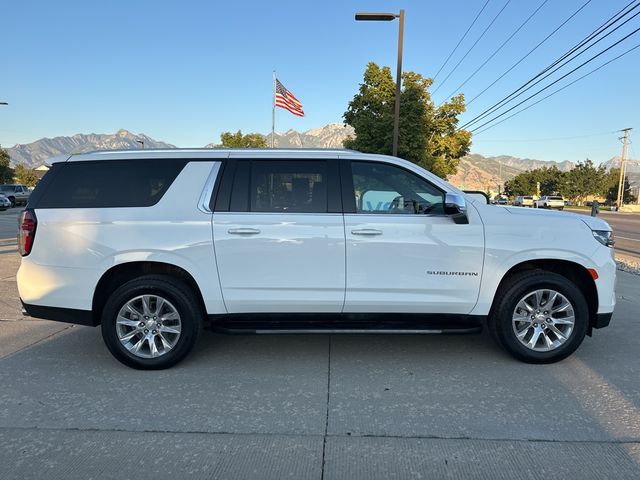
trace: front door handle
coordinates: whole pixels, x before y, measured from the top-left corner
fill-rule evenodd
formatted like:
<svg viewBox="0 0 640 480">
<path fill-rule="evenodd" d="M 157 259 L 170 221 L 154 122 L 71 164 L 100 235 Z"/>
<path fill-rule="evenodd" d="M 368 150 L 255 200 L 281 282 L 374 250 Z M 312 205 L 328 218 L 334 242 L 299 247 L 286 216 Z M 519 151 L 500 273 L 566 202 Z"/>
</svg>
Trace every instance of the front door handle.
<svg viewBox="0 0 640 480">
<path fill-rule="evenodd" d="M 383 232 L 380 230 L 368 228 L 364 228 L 366 229 L 359 229 L 353 230 L 350 232 L 354 235 L 364 235 L 368 236 L 381 235 Z"/>
<path fill-rule="evenodd" d="M 228 232 L 230 234 L 246 235 L 250 235 L 259 234 L 260 230 L 259 229 L 251 228 L 236 228 L 232 229 L 229 229 Z"/>
</svg>

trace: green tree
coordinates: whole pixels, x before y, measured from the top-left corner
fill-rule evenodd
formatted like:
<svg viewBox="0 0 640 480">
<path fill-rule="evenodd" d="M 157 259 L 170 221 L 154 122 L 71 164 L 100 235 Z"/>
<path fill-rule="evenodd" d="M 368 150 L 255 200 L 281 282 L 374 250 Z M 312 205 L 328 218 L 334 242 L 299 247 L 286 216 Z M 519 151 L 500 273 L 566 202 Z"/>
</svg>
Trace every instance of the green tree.
<svg viewBox="0 0 640 480">
<path fill-rule="evenodd" d="M 462 94 L 452 98 L 439 107 L 435 106 L 428 90 L 433 80 L 414 72 L 403 72 L 402 79 L 398 156 L 422 166 L 443 178 L 453 174 L 457 171 L 459 159 L 468 153 L 471 143 L 471 133 L 465 130 L 458 130 L 458 116 L 465 111 L 464 98 Z M 353 127 L 355 131 L 355 138 L 347 138 L 344 143 L 345 147 L 368 153 L 392 154 L 395 95 L 395 84 L 389 67 L 380 68 L 377 64 L 370 62 L 365 69 L 363 82 L 358 92 L 350 102 L 343 116 L 345 123 Z"/>
<path fill-rule="evenodd" d="M 620 172 L 620 168 L 611 169 L 606 177 L 604 188 L 602 192 L 606 197 L 607 202 L 615 203 L 617 200 Z M 631 191 L 628 176 L 625 175 L 623 186 L 623 203 L 632 203 L 637 200 L 635 196 L 631 194 Z"/>
<path fill-rule="evenodd" d="M 23 164 L 18 164 L 14 170 L 14 176 L 17 183 L 23 184 L 33 188 L 37 184 L 40 179 L 36 173 L 31 169 L 26 168 Z"/>
<path fill-rule="evenodd" d="M 588 159 L 584 162 L 580 162 L 571 170 L 565 173 L 565 180 L 564 184 L 560 190 L 563 195 L 579 204 L 585 201 L 588 196 L 593 196 L 601 194 L 606 183 L 607 172 L 603 164 L 595 168 L 592 161 Z"/>
<path fill-rule="evenodd" d="M 220 135 L 222 147 L 233 148 L 262 148 L 267 147 L 266 139 L 260 133 L 251 133 L 243 135 L 239 129 L 236 133 L 224 132 Z"/>
<path fill-rule="evenodd" d="M 563 189 L 566 181 L 566 174 L 558 169 L 556 166 L 540 168 L 524 172 L 519 174 L 504 184 L 504 192 L 511 197 L 519 195 L 537 195 L 537 184 L 540 183 L 540 195 L 550 195 L 559 193 L 563 193 Z"/>
<path fill-rule="evenodd" d="M 14 172 L 10 165 L 10 158 L 8 152 L 0 146 L 0 183 L 11 183 L 13 180 Z"/>
</svg>

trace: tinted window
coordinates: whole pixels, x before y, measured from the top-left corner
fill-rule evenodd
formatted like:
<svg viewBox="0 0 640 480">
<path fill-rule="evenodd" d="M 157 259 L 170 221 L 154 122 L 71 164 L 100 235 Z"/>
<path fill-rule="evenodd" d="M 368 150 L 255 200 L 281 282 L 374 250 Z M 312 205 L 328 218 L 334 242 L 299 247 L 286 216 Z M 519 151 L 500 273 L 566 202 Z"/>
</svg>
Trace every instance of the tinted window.
<svg viewBox="0 0 640 480">
<path fill-rule="evenodd" d="M 89 208 L 112 207 L 142 207 L 154 205 L 159 201 L 186 163 L 186 160 L 154 160 L 71 162 L 60 164 L 55 175 L 47 182 L 45 190 L 37 196 L 38 201 L 34 208 Z"/>
<path fill-rule="evenodd" d="M 422 178 L 401 168 L 387 164 L 367 162 L 355 162 L 351 162 L 356 208 L 357 213 L 370 214 L 444 214 L 444 193 Z"/>
<path fill-rule="evenodd" d="M 327 165 L 326 161 L 304 160 L 302 161 L 257 161 L 251 162 L 250 190 L 249 194 L 251 211 L 262 212 L 303 213 L 309 212 L 322 213 L 327 211 L 327 192 L 328 184 Z"/>
</svg>

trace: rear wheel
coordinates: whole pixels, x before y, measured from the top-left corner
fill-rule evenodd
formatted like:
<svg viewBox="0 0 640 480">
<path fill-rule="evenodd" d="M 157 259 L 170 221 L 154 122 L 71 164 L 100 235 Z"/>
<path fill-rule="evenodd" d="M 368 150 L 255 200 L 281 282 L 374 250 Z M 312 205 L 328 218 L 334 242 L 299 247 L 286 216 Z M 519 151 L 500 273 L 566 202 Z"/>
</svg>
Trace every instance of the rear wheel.
<svg viewBox="0 0 640 480">
<path fill-rule="evenodd" d="M 489 328 L 495 340 L 514 357 L 527 363 L 551 363 L 564 359 L 575 351 L 582 342 L 587 331 L 589 319 L 588 307 L 584 296 L 577 286 L 561 275 L 541 270 L 533 270 L 515 275 L 497 295 L 499 299 L 489 320 Z"/>
<path fill-rule="evenodd" d="M 182 282 L 168 276 L 156 275 L 148 275 L 129 281 L 114 291 L 105 304 L 102 316 L 102 333 L 105 344 L 113 355 L 121 362 L 131 367 L 141 369 L 161 369 L 168 368 L 178 363 L 190 352 L 201 331 L 203 315 L 197 298 L 192 290 Z"/>
</svg>

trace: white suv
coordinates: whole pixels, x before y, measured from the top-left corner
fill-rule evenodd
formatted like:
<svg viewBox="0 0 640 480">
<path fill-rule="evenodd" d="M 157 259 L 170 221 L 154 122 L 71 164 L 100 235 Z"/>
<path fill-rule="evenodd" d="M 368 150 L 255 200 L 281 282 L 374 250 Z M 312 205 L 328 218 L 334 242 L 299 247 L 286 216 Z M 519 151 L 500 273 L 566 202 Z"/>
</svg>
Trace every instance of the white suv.
<svg viewBox="0 0 640 480">
<path fill-rule="evenodd" d="M 543 196 L 534 202 L 534 207 L 537 208 L 554 209 L 563 210 L 565 205 L 564 198 L 561 196 Z"/>
<path fill-rule="evenodd" d="M 615 305 L 612 233 L 608 223 L 588 216 L 485 205 L 412 163 L 397 158 L 340 150 L 208 150 L 118 151 L 81 154 L 54 164 L 34 191 L 20 220 L 19 243 L 22 260 L 17 279 L 25 313 L 35 317 L 100 327 L 107 346 L 117 359 L 132 367 L 148 369 L 167 368 L 184 358 L 194 345 L 205 319 L 218 330 L 261 333 L 294 332 L 436 333 L 477 332 L 485 322 L 496 340 L 515 357 L 527 362 L 544 363 L 560 360 L 573 352 L 592 329 L 608 325 Z"/>
</svg>

